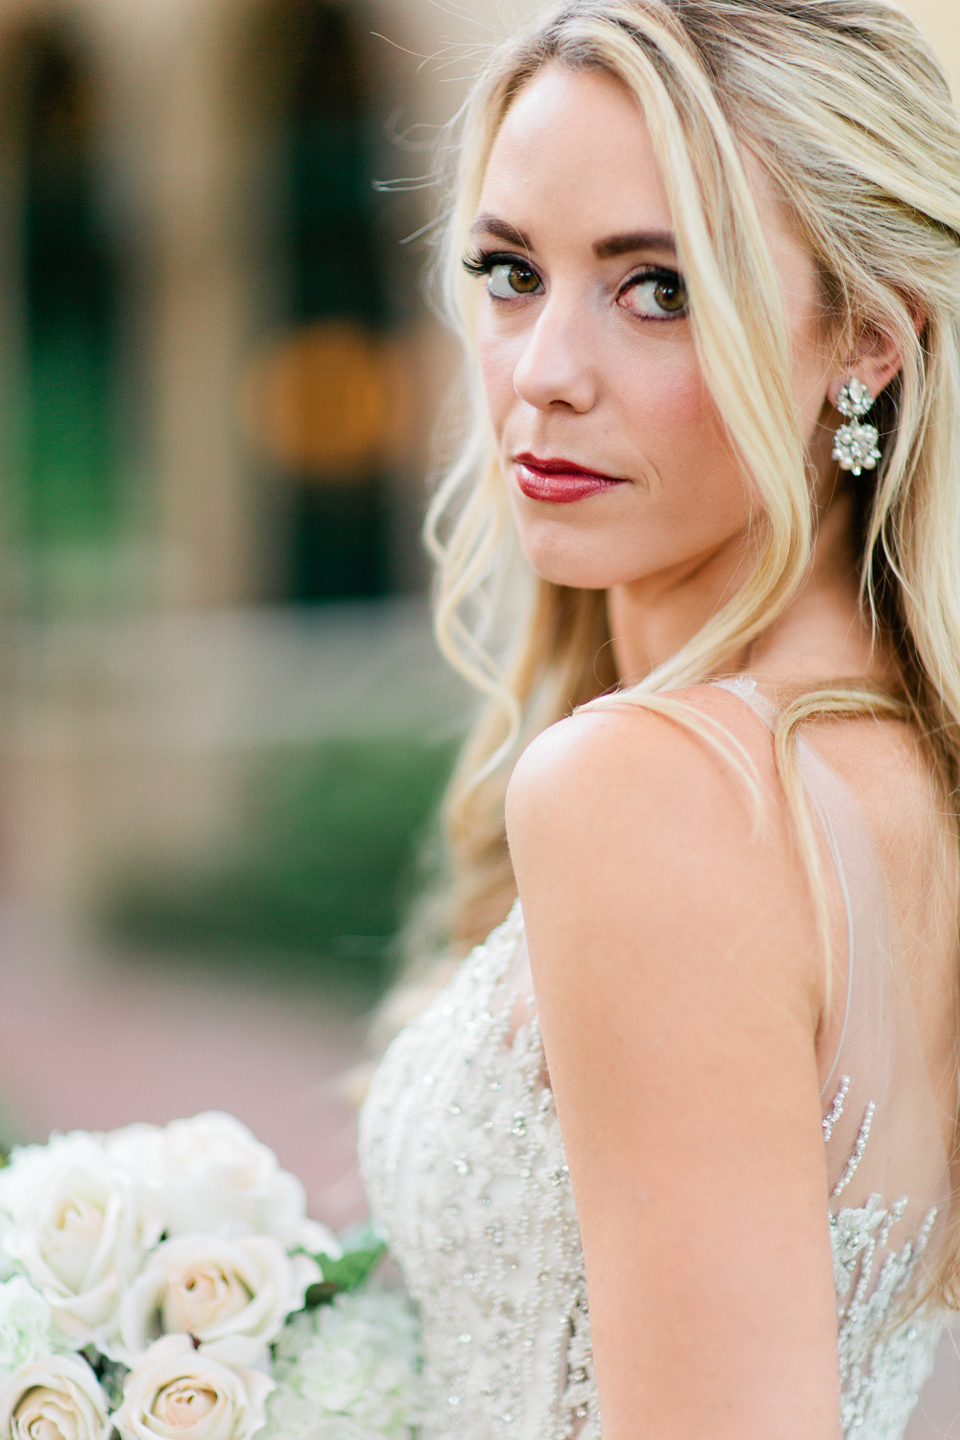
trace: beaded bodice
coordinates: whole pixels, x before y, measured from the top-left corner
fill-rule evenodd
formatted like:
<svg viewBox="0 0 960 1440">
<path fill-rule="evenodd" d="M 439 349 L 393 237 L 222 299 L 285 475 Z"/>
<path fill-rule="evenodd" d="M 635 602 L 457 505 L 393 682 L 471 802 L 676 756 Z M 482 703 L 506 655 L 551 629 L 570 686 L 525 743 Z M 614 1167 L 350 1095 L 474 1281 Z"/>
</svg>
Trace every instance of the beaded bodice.
<svg viewBox="0 0 960 1440">
<path fill-rule="evenodd" d="M 543 1054 L 535 1012 L 507 1045 L 512 1008 L 502 986 L 523 925 L 520 908 L 474 953 L 445 992 L 393 1044 L 377 1074 L 362 1117 L 361 1157 L 371 1203 L 422 1313 L 428 1405 L 424 1437 L 538 1437 L 566 1437 L 594 1406 L 585 1283 L 575 1209 L 552 1094 L 543 1083 Z"/>
<path fill-rule="evenodd" d="M 600 1423 L 593 1377 L 586 1285 L 576 1212 L 524 957 L 522 912 L 518 903 L 507 920 L 469 957 L 451 983 L 393 1043 L 376 1074 L 361 1120 L 361 1158 L 370 1201 L 422 1316 L 426 1394 L 423 1440 L 600 1440 Z M 888 987 L 880 994 L 873 974 L 851 979 L 846 1008 L 866 1011 L 865 1027 L 849 1027 L 824 1085 L 824 1137 L 831 1194 L 829 1218 L 835 1277 L 844 1435 L 871 1440 L 899 1440 L 931 1366 L 943 1316 L 931 1302 L 921 1303 L 925 1254 L 937 1241 L 946 1215 L 943 1158 L 925 1118 L 919 1125 L 908 1094 L 899 1096 L 897 1108 L 916 1143 L 898 1146 L 887 1118 L 896 1076 L 865 1049 L 863 1034 L 877 1038 L 898 1012 Z M 851 933 L 862 947 L 871 919 L 856 904 L 866 893 L 844 838 L 842 815 L 831 811 L 831 843 L 846 850 Z M 900 1035 L 895 1051 L 901 1064 L 908 1049 Z"/>
</svg>

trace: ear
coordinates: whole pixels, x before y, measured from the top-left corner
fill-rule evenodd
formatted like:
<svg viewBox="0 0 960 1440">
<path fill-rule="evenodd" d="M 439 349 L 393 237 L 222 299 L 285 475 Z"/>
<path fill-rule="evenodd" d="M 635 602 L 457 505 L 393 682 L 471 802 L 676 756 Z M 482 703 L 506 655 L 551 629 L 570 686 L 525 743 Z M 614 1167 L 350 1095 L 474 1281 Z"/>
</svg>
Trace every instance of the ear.
<svg viewBox="0 0 960 1440">
<path fill-rule="evenodd" d="M 839 392 L 845 382 L 854 376 L 867 386 L 875 399 L 902 370 L 902 358 L 899 348 L 893 338 L 877 330 L 869 330 L 859 336 L 859 342 L 843 349 L 843 370 L 832 378 L 828 387 L 827 396 L 832 406 L 836 407 Z M 927 317 L 911 306 L 913 324 L 918 337 L 923 333 Z"/>
</svg>

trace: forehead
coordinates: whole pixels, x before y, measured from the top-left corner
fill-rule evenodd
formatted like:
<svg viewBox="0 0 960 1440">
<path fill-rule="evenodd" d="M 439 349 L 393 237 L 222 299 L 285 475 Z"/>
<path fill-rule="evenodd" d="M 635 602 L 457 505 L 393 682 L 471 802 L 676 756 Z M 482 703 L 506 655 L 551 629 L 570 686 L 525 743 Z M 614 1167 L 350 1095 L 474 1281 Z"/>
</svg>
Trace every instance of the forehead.
<svg viewBox="0 0 960 1440">
<path fill-rule="evenodd" d="M 553 63 L 543 68 L 515 99 L 501 124 L 487 164 L 479 211 L 501 217 L 530 240 L 534 250 L 557 244 L 586 251 L 601 237 L 636 232 L 670 233 L 674 226 L 663 177 L 639 102 L 620 81 L 601 71 L 571 71 Z M 789 307 L 813 301 L 815 267 L 809 251 L 800 238 L 788 207 L 760 160 L 745 148 L 741 156 L 762 226 Z"/>
<path fill-rule="evenodd" d="M 571 72 L 553 64 L 543 69 L 520 93 L 503 119 L 488 161 L 480 208 L 502 214 L 507 208 L 511 222 L 526 233 L 550 212 L 562 213 L 570 239 L 580 230 L 591 245 L 599 233 L 608 234 L 631 228 L 670 229 L 670 207 L 644 117 L 635 98 L 612 76 L 595 72 Z"/>
</svg>

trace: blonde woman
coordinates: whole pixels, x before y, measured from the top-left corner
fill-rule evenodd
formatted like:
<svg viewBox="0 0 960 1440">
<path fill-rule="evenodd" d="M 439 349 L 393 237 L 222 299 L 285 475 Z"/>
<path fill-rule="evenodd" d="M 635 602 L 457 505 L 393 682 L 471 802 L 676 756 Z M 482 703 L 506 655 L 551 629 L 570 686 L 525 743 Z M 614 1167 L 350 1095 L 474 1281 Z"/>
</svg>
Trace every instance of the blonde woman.
<svg viewBox="0 0 960 1440">
<path fill-rule="evenodd" d="M 431 515 L 441 643 L 490 698 L 449 796 L 455 941 L 486 941 L 386 1054 L 363 1115 L 363 1152 L 371 1199 L 423 1314 L 428 1440 L 608 1440 L 894 1440 L 902 1435 L 960 1278 L 950 1174 L 957 1114 L 960 711 L 960 128 L 937 64 L 908 20 L 873 0 L 575 0 L 493 54 L 464 113 L 457 198 L 449 224 L 447 293 L 479 391 L 474 432 Z"/>
</svg>

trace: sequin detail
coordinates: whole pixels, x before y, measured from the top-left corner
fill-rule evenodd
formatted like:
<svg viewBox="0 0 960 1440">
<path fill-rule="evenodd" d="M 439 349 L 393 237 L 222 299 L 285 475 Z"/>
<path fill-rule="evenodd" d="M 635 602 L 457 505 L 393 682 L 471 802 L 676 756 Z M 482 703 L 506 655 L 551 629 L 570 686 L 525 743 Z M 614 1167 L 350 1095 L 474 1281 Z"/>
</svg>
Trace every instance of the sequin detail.
<svg viewBox="0 0 960 1440">
<path fill-rule="evenodd" d="M 844 1075 L 841 1080 L 839 1088 L 831 1104 L 830 1108 L 822 1121 L 823 1137 L 826 1144 L 831 1138 L 835 1127 L 842 1115 L 846 1099 L 850 1086 L 850 1076 Z"/>
<path fill-rule="evenodd" d="M 543 1084 L 544 1058 L 536 1011 L 511 1039 L 511 1013 L 517 1000 L 504 983 L 523 928 L 519 907 L 467 961 L 449 986 L 391 1046 L 375 1078 L 361 1123 L 361 1156 L 370 1200 L 422 1314 L 427 1400 L 421 1440 L 601 1440 L 582 1253 L 571 1186 L 552 1094 Z M 838 1313 L 844 1437 L 899 1440 L 931 1364 L 942 1321 L 934 1311 L 912 1305 L 914 1277 L 937 1213 L 931 1210 L 917 1232 L 897 1248 L 887 1248 L 892 1228 L 904 1217 L 906 1199 L 890 1205 L 874 1194 L 865 1207 L 840 1209 L 829 1219 Z M 866 1113 L 835 1193 L 850 1185 L 869 1143 L 873 1106 Z M 824 1142 L 830 1143 L 851 1086 L 845 1075 L 824 1117 Z"/>
</svg>

